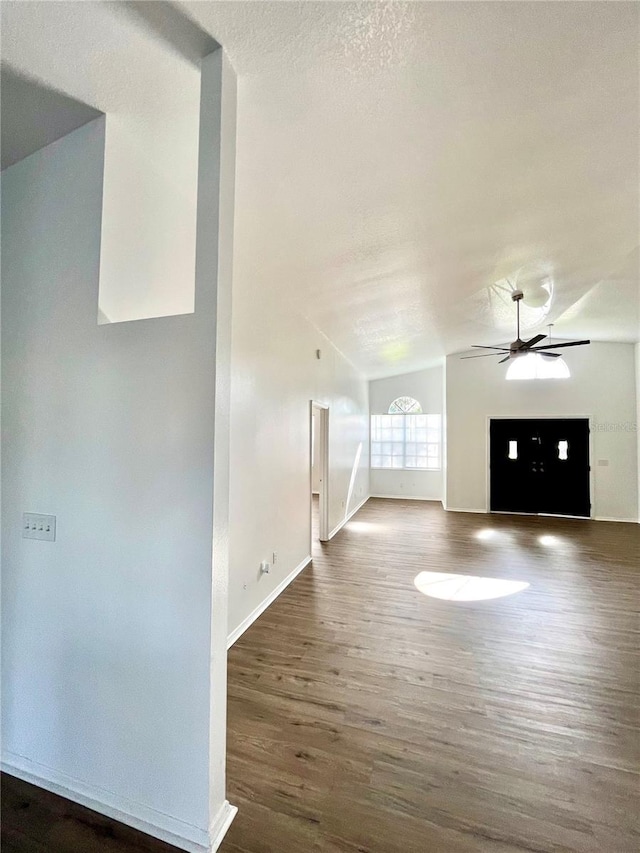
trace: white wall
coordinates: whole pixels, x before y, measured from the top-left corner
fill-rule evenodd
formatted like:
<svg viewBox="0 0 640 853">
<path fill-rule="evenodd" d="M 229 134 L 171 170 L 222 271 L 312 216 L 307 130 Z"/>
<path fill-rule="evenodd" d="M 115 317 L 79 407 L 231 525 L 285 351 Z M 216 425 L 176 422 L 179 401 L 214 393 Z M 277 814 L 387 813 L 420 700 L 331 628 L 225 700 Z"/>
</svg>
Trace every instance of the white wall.
<svg viewBox="0 0 640 853">
<path fill-rule="evenodd" d="M 104 139 L 104 119 L 97 120 L 11 167 L 2 176 L 2 389 L 3 393 L 2 500 L 3 587 L 2 659 L 3 765 L 9 770 L 191 850 L 208 850 L 215 824 L 230 814 L 224 798 L 224 736 L 226 605 L 223 517 L 214 500 L 214 455 L 224 451 L 224 427 L 215 432 L 216 394 L 223 396 L 215 359 L 230 362 L 223 337 L 216 337 L 216 315 L 225 318 L 225 300 L 217 289 L 218 267 L 229 289 L 228 253 L 218 252 L 218 161 L 221 129 L 218 115 L 201 140 L 201 167 L 208 166 L 199 204 L 199 235 L 206 238 L 205 250 L 199 254 L 195 314 L 113 325 L 97 325 Z M 21 539 L 23 510 L 57 515 L 56 543 Z M 220 229 L 228 239 L 232 210 L 227 180 Z M 220 91 L 221 55 L 213 58 L 208 82 Z M 219 563 L 212 566 L 214 532 Z"/>
<path fill-rule="evenodd" d="M 109 115 L 106 131 L 99 294 L 100 322 L 118 322 L 188 313 L 194 311 L 195 291 L 197 171 L 198 159 L 198 114 L 199 76 L 196 69 L 183 62 L 184 68 L 177 64 L 176 68 L 193 79 L 191 87 L 182 86 L 183 101 L 180 112 L 159 112 L 157 101 L 149 103 L 146 115 L 122 113 Z M 133 176 L 128 182 L 121 179 L 124 173 Z"/>
<path fill-rule="evenodd" d="M 2 4 L 3 57 L 17 73 L 38 80 L 107 115 L 102 205 L 101 266 L 98 300 L 103 323 L 188 313 L 194 311 L 198 182 L 199 68 L 177 49 L 171 49 L 145 21 L 146 12 L 135 11 L 136 4 L 120 3 L 58 3 Z"/>
<path fill-rule="evenodd" d="M 333 531 L 357 505 L 368 497 L 368 384 L 321 334 L 283 303 L 268 282 L 259 281 L 259 271 L 247 269 L 242 241 L 242 211 L 236 212 L 232 360 L 231 502 L 230 509 L 231 527 L 229 589 L 229 635 L 236 635 L 281 583 L 310 556 L 310 400 L 330 406 L 329 443 L 329 531 Z M 270 561 L 275 550 L 278 558 L 269 575 L 259 575 L 260 561 Z M 315 349 L 322 349 L 322 360 L 316 360 Z"/>
<path fill-rule="evenodd" d="M 370 414 L 386 414 L 392 401 L 401 396 L 410 396 L 420 401 L 424 414 L 442 414 L 444 427 L 444 366 L 437 366 L 429 369 L 372 381 L 369 384 Z M 372 469 L 370 476 L 371 495 L 386 497 L 400 497 L 439 500 L 443 500 L 443 471 L 429 471 L 391 470 Z"/>
<path fill-rule="evenodd" d="M 487 511 L 487 425 L 489 416 L 535 417 L 542 415 L 587 415 L 592 417 L 592 428 L 594 493 L 592 499 L 594 517 L 630 520 L 638 519 L 637 438 L 633 427 L 637 416 L 635 397 L 634 348 L 631 344 L 593 343 L 589 346 L 574 349 L 565 357 L 573 376 L 565 381 L 505 381 L 506 365 L 498 365 L 495 359 L 461 360 L 459 354 L 447 357 L 446 377 L 448 462 L 447 481 L 447 508 Z M 608 460 L 608 466 L 598 466 L 598 460 Z"/>
<path fill-rule="evenodd" d="M 638 492 L 638 521 L 640 524 L 640 343 L 635 345 L 635 360 L 636 382 L 636 425 L 637 447 L 637 460 L 638 466 L 637 470 L 638 478 L 637 484 Z"/>
</svg>

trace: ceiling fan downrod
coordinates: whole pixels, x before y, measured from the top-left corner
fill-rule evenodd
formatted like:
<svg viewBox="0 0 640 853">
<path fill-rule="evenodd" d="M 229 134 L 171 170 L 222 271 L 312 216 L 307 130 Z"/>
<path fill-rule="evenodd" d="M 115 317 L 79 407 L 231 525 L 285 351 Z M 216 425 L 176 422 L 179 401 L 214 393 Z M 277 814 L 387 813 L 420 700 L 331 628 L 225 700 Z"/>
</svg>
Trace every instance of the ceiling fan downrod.
<svg viewBox="0 0 640 853">
<path fill-rule="evenodd" d="M 520 334 L 520 302 L 524 297 L 523 291 L 519 290 L 514 290 L 511 295 L 511 299 L 516 303 L 517 311 L 517 336 L 516 341 L 521 343 Z"/>
</svg>

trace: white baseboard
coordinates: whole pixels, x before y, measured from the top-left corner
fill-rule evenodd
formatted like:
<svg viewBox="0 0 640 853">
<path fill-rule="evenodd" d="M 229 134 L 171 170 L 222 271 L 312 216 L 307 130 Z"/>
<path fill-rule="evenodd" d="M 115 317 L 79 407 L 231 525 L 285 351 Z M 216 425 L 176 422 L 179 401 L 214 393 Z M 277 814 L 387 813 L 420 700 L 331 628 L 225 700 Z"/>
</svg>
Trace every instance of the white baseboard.
<svg viewBox="0 0 640 853">
<path fill-rule="evenodd" d="M 90 784 L 11 752 L 3 751 L 1 765 L 3 772 L 70 800 L 92 810 L 191 853 L 213 853 L 219 846 L 237 810 L 225 801 L 214 821 L 209 832 L 198 827 L 94 785 Z"/>
<path fill-rule="evenodd" d="M 628 523 L 638 523 L 637 519 L 627 518 L 606 517 L 598 516 L 594 516 L 592 520 L 601 521 L 611 522 Z"/>
<path fill-rule="evenodd" d="M 485 508 L 479 509 L 459 508 L 448 506 L 445 507 L 445 510 L 451 512 L 469 513 L 480 514 L 488 514 L 488 512 Z"/>
<path fill-rule="evenodd" d="M 238 807 L 232 806 L 226 799 L 211 825 L 209 833 L 210 843 L 210 853 L 216 853 L 220 846 L 230 826 L 238 811 Z"/>
<path fill-rule="evenodd" d="M 311 561 L 311 556 L 307 556 L 272 592 L 228 635 L 227 642 L 227 648 L 228 650 L 253 623 L 270 605 Z"/>
<path fill-rule="evenodd" d="M 330 532 L 327 541 L 328 541 L 336 535 L 339 531 L 358 511 L 362 506 L 366 503 L 370 496 L 368 494 L 354 509 L 350 511 L 348 515 Z"/>
<path fill-rule="evenodd" d="M 554 514 L 535 514 L 501 512 L 496 514 L 505 515 L 531 515 L 532 517 L 565 518 L 574 518 L 582 520 L 582 517 L 574 516 L 562 516 Z M 611 517 L 593 516 L 591 520 L 612 522 L 629 523 L 638 523 L 636 519 L 630 518 L 619 518 Z M 483 509 L 469 509 L 457 508 L 446 506 L 445 509 L 451 512 L 460 512 L 469 513 L 488 514 L 487 510 Z M 588 517 L 583 520 L 589 520 Z"/>
<path fill-rule="evenodd" d="M 442 503 L 441 497 L 431 497 L 408 495 L 379 494 L 371 494 L 370 498 L 390 499 L 407 500 L 422 501 Z"/>
</svg>

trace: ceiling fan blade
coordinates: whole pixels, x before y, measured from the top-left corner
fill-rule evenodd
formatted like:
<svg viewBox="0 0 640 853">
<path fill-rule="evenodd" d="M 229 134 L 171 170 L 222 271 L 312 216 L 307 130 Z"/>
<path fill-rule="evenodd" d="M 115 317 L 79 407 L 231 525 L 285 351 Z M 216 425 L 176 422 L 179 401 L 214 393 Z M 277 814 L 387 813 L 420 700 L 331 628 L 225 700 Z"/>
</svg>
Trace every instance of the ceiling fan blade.
<svg viewBox="0 0 640 853">
<path fill-rule="evenodd" d="M 511 356 L 509 355 L 504 358 L 501 359 L 499 363 L 501 364 L 510 360 Z"/>
<path fill-rule="evenodd" d="M 481 348 L 486 349 L 497 350 L 507 352 L 511 351 L 510 350 L 509 348 L 502 347 L 488 346 L 476 345 L 472 345 L 472 348 Z"/>
<path fill-rule="evenodd" d="M 539 351 L 547 349 L 553 349 L 576 346 L 591 344 L 590 340 L 582 340 L 580 341 L 576 341 L 564 343 L 543 345 L 539 347 L 535 347 L 535 351 Z"/>
<path fill-rule="evenodd" d="M 544 334 L 538 334 L 531 339 L 525 342 L 526 348 L 530 348 L 530 347 L 534 346 L 542 340 L 548 336 Z"/>
<path fill-rule="evenodd" d="M 495 352 L 493 353 L 488 353 L 479 355 L 469 356 L 463 356 L 462 355 L 461 360 L 466 359 L 481 358 L 488 357 L 494 357 L 502 355 L 502 353 L 500 352 Z"/>
<path fill-rule="evenodd" d="M 538 354 L 543 358 L 557 358 L 562 357 L 562 354 L 554 353 L 543 351 Z"/>
</svg>

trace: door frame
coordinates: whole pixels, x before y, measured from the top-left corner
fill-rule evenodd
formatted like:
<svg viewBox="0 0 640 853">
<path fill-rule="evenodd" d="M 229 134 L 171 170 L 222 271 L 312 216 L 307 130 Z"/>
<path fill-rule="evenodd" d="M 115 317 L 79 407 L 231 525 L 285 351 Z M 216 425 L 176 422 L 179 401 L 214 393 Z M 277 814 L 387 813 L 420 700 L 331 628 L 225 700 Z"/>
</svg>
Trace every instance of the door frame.
<svg viewBox="0 0 640 853">
<path fill-rule="evenodd" d="M 329 540 L 329 420 L 330 409 L 329 405 L 311 399 L 309 408 L 309 509 L 311 546 L 313 543 L 313 443 L 313 424 L 314 408 L 318 410 L 319 416 L 317 427 L 315 434 L 316 440 L 320 439 L 319 446 L 319 465 L 320 469 L 319 488 L 319 541 L 324 542 Z"/>
<path fill-rule="evenodd" d="M 491 514 L 491 493 L 490 446 L 490 426 L 492 420 L 587 420 L 589 432 L 588 440 L 589 464 L 590 514 L 588 518 L 592 520 L 595 516 L 595 504 L 593 450 L 593 432 L 592 428 L 593 416 L 589 414 L 512 414 L 510 415 L 487 415 L 486 420 L 485 463 L 486 487 L 486 512 Z M 553 514 L 549 517 L 560 517 L 580 519 L 587 518 L 583 516 L 565 516 Z M 521 514 L 502 511 L 495 511 L 495 514 Z M 545 513 L 538 513 L 539 517 L 550 515 Z"/>
</svg>

